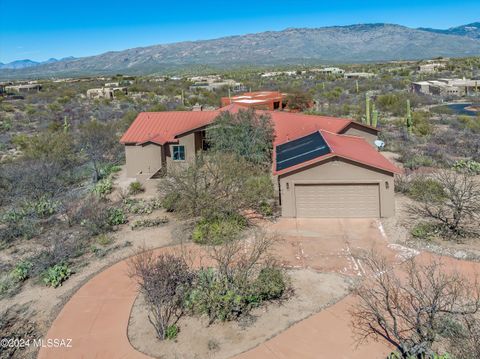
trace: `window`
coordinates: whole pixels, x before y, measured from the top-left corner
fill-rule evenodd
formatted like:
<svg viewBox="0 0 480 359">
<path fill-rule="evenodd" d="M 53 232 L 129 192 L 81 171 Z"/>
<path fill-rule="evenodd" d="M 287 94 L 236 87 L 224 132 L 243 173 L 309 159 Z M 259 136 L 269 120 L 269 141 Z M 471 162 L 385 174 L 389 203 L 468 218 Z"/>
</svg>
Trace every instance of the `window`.
<svg viewBox="0 0 480 359">
<path fill-rule="evenodd" d="M 174 145 L 173 148 L 173 160 L 176 161 L 184 161 L 185 159 L 185 146 L 179 145 Z"/>
</svg>

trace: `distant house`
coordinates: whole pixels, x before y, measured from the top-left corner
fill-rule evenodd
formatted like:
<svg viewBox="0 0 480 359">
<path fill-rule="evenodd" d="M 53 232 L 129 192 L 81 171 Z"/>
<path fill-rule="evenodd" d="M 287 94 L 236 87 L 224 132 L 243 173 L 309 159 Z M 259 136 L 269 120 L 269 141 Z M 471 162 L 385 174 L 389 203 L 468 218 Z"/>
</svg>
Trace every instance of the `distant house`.
<svg viewBox="0 0 480 359">
<path fill-rule="evenodd" d="M 445 65 L 441 63 L 429 63 L 425 64 L 422 64 L 417 67 L 417 71 L 421 73 L 432 73 L 436 72 L 445 68 Z"/>
<path fill-rule="evenodd" d="M 283 217 L 387 217 L 394 215 L 394 174 L 400 170 L 379 153 L 374 144 L 378 134 L 378 129 L 347 119 L 309 115 L 298 113 L 259 110 L 259 114 L 270 114 L 275 133 L 272 173 L 282 211 Z M 178 111 L 172 112 L 140 113 L 120 140 L 125 147 L 127 176 L 143 180 L 158 176 L 173 166 L 195 160 L 196 152 L 207 148 L 206 131 L 209 125 L 223 112 L 237 113 L 245 108 L 234 103 L 214 111 Z"/>
<path fill-rule="evenodd" d="M 5 92 L 16 92 L 21 93 L 38 92 L 42 90 L 42 84 L 32 83 L 31 84 L 13 85 L 5 86 Z"/>
<path fill-rule="evenodd" d="M 226 106 L 234 103 L 241 106 L 246 107 L 265 110 L 283 110 L 286 106 L 286 94 L 275 91 L 260 91 L 256 92 L 247 92 L 237 96 L 225 97 L 221 97 L 221 102 L 222 106 Z"/>
<path fill-rule="evenodd" d="M 342 75 L 346 72 L 343 69 L 335 67 L 328 67 L 324 68 L 316 68 L 308 70 L 311 72 L 314 72 L 324 74 Z"/>
<path fill-rule="evenodd" d="M 349 79 L 356 79 L 367 78 L 371 78 L 375 77 L 375 75 L 374 73 L 362 72 L 350 72 L 348 73 L 344 73 L 344 78 Z"/>
<path fill-rule="evenodd" d="M 88 98 L 93 99 L 101 99 L 99 98 L 108 99 L 114 99 L 117 93 L 129 94 L 128 93 L 128 91 L 126 87 L 104 87 L 102 88 L 96 88 L 87 90 L 86 94 Z"/>
<path fill-rule="evenodd" d="M 480 93 L 480 80 L 464 79 L 448 79 L 444 78 L 436 80 L 413 82 L 411 86 L 412 92 L 435 96 L 453 96 L 457 97 L 466 96 L 472 94 Z"/>
<path fill-rule="evenodd" d="M 236 92 L 245 91 L 245 86 L 243 84 L 232 79 L 222 79 L 218 76 L 214 76 L 198 77 L 193 77 L 189 80 L 195 80 L 193 85 L 188 88 L 192 91 L 196 90 L 201 89 L 209 91 L 215 91 L 224 88 L 229 88 L 231 91 Z"/>
</svg>

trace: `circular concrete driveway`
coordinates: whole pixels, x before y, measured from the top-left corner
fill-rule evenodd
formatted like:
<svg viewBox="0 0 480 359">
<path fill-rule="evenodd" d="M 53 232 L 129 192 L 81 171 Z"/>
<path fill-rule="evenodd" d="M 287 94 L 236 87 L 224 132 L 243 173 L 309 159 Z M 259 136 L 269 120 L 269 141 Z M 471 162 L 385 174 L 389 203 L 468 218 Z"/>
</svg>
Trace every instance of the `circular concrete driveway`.
<svg viewBox="0 0 480 359">
<path fill-rule="evenodd" d="M 45 339 L 63 338 L 72 340 L 70 348 L 41 348 L 38 357 L 42 359 L 49 358 L 65 359 L 70 358 L 103 358 L 107 359 L 126 358 L 150 358 L 136 350 L 130 345 L 127 335 L 129 316 L 137 294 L 136 283 L 127 275 L 128 265 L 127 260 L 123 260 L 100 273 L 80 288 L 66 304 L 52 324 Z M 364 274 L 361 263 L 351 254 L 358 250 L 375 248 L 393 259 L 400 261 L 408 251 L 394 251 L 390 249 L 378 222 L 374 220 L 343 220 L 339 219 L 319 220 L 290 220 L 286 219 L 269 226 L 267 230 L 276 232 L 285 239 L 277 248 L 277 255 L 284 264 L 293 267 L 307 267 L 323 271 L 333 271 L 359 277 Z M 333 358 L 357 359 L 372 358 L 384 358 L 390 350 L 382 343 L 371 343 L 357 347 L 352 336 L 348 309 L 354 302 L 354 297 L 348 296 L 340 302 L 292 326 L 275 337 L 252 349 L 237 356 L 242 359 Z M 173 249 L 163 248 L 154 250 L 159 253 Z M 421 255 L 427 260 L 429 255 Z"/>
</svg>

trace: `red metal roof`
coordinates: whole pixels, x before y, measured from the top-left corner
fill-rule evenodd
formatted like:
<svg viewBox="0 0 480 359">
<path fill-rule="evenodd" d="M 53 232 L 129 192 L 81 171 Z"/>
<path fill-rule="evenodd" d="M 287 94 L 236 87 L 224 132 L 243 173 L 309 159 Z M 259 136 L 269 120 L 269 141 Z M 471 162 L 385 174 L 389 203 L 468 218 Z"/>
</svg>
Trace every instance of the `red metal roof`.
<svg viewBox="0 0 480 359">
<path fill-rule="evenodd" d="M 380 169 L 388 172 L 397 173 L 401 173 L 401 170 L 387 159 L 363 138 L 356 136 L 345 135 L 334 133 L 327 131 L 321 130 L 319 131 L 325 140 L 331 151 L 330 153 L 285 169 L 276 172 L 276 163 L 273 164 L 274 174 L 279 175 L 294 171 L 307 166 L 324 161 L 325 160 L 334 157 L 338 157 L 364 164 L 364 165 Z M 273 157 L 275 162 L 276 155 L 274 155 Z"/>
<path fill-rule="evenodd" d="M 170 112 L 144 112 L 140 113 L 129 128 L 122 137 L 120 141 L 122 143 L 140 144 L 148 142 L 151 142 L 163 145 L 168 142 L 177 142 L 176 135 L 210 124 L 220 112 L 218 111 L 172 111 Z"/>
<path fill-rule="evenodd" d="M 228 111 L 234 113 L 245 108 L 236 104 L 232 104 L 213 111 L 181 111 L 159 112 L 144 112 L 140 113 L 130 127 L 121 138 L 120 143 L 140 144 L 148 142 L 152 142 L 162 144 L 169 142 L 177 142 L 176 136 L 181 134 L 209 124 L 223 111 Z M 299 113 L 295 113 L 257 110 L 258 114 L 269 114 L 275 127 L 275 144 L 281 143 L 319 130 L 326 130 L 332 132 L 339 133 L 348 125 L 353 122 L 352 120 L 323 116 L 307 115 Z"/>
<path fill-rule="evenodd" d="M 275 133 L 274 146 L 320 131 L 331 148 L 332 153 L 275 173 L 282 174 L 310 164 L 321 161 L 328 157 L 338 156 L 391 172 L 399 172 L 400 170 L 385 158 L 362 138 L 354 136 L 340 135 L 343 130 L 353 122 L 353 120 L 323 116 L 308 115 L 296 113 L 256 110 L 260 114 L 269 114 L 274 125 Z M 182 111 L 160 112 L 141 112 L 119 141 L 124 144 L 142 144 L 150 142 L 162 145 L 169 142 L 178 143 L 177 136 L 210 124 L 223 111 L 235 113 L 245 108 L 234 103 L 214 111 Z"/>
</svg>

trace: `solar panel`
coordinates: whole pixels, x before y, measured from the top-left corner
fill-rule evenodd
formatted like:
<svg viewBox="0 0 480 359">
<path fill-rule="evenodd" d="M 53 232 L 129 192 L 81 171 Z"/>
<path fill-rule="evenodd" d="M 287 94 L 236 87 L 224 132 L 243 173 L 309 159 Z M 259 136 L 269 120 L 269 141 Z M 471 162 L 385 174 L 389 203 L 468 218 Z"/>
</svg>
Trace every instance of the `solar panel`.
<svg viewBox="0 0 480 359">
<path fill-rule="evenodd" d="M 319 131 L 311 134 L 284 144 L 276 146 L 276 170 L 279 171 L 296 165 L 330 153 L 331 151 L 326 142 Z"/>
</svg>

